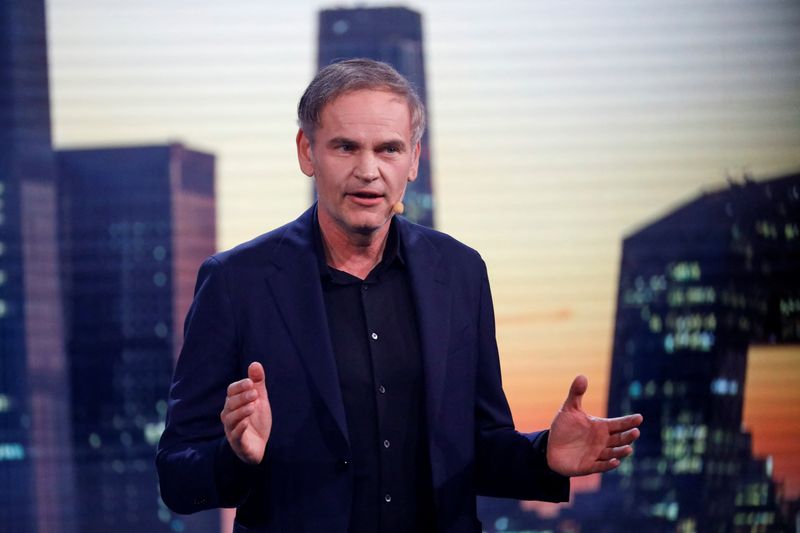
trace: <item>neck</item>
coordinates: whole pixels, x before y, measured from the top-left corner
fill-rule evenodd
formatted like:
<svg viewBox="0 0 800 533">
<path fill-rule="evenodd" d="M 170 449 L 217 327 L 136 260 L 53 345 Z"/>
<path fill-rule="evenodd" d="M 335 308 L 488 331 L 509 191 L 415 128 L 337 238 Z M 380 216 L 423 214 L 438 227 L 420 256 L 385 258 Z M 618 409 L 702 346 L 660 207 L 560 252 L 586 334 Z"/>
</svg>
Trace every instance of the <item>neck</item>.
<svg viewBox="0 0 800 533">
<path fill-rule="evenodd" d="M 320 209 L 318 216 L 323 245 L 327 264 L 335 269 L 346 272 L 363 280 L 376 265 L 381 261 L 387 240 L 391 219 L 374 232 L 364 234 L 349 232 L 342 228 L 334 221 L 328 219 Z"/>
</svg>

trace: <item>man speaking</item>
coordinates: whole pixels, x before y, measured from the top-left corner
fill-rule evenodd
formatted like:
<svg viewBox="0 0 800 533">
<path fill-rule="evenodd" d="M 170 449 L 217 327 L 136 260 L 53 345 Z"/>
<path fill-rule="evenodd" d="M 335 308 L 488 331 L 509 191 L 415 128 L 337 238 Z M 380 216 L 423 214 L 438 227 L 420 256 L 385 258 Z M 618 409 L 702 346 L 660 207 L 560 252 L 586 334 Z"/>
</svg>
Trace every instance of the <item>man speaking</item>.
<svg viewBox="0 0 800 533">
<path fill-rule="evenodd" d="M 314 179 L 319 201 L 293 222 L 230 250 L 208 258 L 200 268 L 194 301 L 185 323 L 185 339 L 171 388 L 168 415 L 157 458 L 162 497 L 170 508 L 182 514 L 218 507 L 237 507 L 234 532 L 455 533 L 482 531 L 476 516 L 476 494 L 560 502 L 569 499 L 569 477 L 610 470 L 631 453 L 641 415 L 606 420 L 585 415 L 580 404 L 588 380 L 577 376 L 549 431 L 527 434 L 516 431 L 501 384 L 492 302 L 485 265 L 478 253 L 446 235 L 397 217 L 407 184 L 416 178 L 425 116 L 423 105 L 410 84 L 389 65 L 369 60 L 347 60 L 321 69 L 300 99 L 297 151 L 301 171 Z"/>
</svg>

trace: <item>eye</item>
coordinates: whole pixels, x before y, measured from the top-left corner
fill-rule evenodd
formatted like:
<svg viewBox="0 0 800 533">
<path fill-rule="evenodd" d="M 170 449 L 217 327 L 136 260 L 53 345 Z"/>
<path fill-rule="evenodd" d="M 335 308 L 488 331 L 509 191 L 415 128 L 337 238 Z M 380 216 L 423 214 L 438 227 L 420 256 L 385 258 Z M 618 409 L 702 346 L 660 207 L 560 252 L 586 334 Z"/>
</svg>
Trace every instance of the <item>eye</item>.
<svg viewBox="0 0 800 533">
<path fill-rule="evenodd" d="M 338 150 L 345 152 L 352 152 L 356 150 L 356 145 L 351 143 L 343 143 L 338 146 Z"/>
<path fill-rule="evenodd" d="M 389 144 L 382 147 L 382 151 L 385 153 L 390 154 L 398 154 L 402 152 L 401 147 L 397 145 L 393 144 Z"/>
</svg>

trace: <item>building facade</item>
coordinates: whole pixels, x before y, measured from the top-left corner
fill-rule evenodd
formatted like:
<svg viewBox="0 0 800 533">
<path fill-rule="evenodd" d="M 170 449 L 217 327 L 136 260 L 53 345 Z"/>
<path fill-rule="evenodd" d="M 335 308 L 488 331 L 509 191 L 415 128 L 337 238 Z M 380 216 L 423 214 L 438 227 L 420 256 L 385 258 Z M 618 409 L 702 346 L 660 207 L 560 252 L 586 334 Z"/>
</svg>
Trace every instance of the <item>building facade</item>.
<svg viewBox="0 0 800 533">
<path fill-rule="evenodd" d="M 44 0 L 6 0 L 0 4 L 0 518 L 3 530 L 25 533 L 38 531 L 57 532 L 74 532 L 72 517 L 73 485 L 70 438 L 67 367 L 63 343 L 63 323 L 58 264 L 56 183 L 55 162 L 51 144 L 47 47 Z"/>
<path fill-rule="evenodd" d="M 72 420 L 77 491 L 76 513 L 81 532 L 133 531 L 166 531 L 218 532 L 220 515 L 215 511 L 188 517 L 175 515 L 161 502 L 154 465 L 155 449 L 164 426 L 169 385 L 175 360 L 183 339 L 182 324 L 192 298 L 197 269 L 204 258 L 215 252 L 214 156 L 173 145 L 59 151 L 61 234 L 68 351 L 70 361 Z"/>
<path fill-rule="evenodd" d="M 412 83 L 423 102 L 427 106 L 427 94 L 425 78 L 422 25 L 421 14 L 409 9 L 398 7 L 362 8 L 322 10 L 319 15 L 318 68 L 346 59 L 355 58 L 367 58 L 389 63 Z M 430 139 L 427 129 L 421 141 L 421 152 L 417 179 L 409 185 L 404 199 L 405 211 L 404 216 L 413 221 L 430 227 L 434 226 L 434 210 L 432 188 Z"/>
<path fill-rule="evenodd" d="M 702 196 L 627 237 L 623 244 L 608 406 L 609 417 L 639 411 L 646 421 L 633 458 L 603 478 L 602 491 L 614 493 L 623 516 L 632 524 L 647 524 L 651 531 L 784 531 L 770 461 L 753 458 L 750 436 L 742 426 L 748 348 L 755 344 L 800 344 L 800 196 L 800 174 L 756 182 L 748 180 Z"/>
</svg>

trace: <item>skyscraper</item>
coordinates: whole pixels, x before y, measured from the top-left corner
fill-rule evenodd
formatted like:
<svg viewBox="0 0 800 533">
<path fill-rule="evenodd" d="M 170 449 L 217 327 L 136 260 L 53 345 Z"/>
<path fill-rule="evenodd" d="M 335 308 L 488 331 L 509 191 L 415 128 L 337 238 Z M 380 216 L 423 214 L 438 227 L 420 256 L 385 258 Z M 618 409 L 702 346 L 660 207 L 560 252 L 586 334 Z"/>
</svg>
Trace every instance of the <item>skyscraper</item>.
<svg viewBox="0 0 800 533">
<path fill-rule="evenodd" d="M 70 517 L 73 490 L 70 438 L 68 393 L 58 266 L 55 167 L 51 141 L 44 0 L 5 0 L 0 5 L 0 522 L 4 530 L 24 533 L 38 531 L 58 532 L 73 531 Z"/>
<path fill-rule="evenodd" d="M 331 9 L 321 11 L 319 17 L 318 68 L 346 59 L 355 58 L 367 58 L 382 61 L 390 64 L 413 84 L 423 102 L 427 106 L 421 14 L 406 8 L 386 7 L 380 8 Z M 421 153 L 417 180 L 409 184 L 404 200 L 406 217 L 415 222 L 432 227 L 434 223 L 429 134 L 426 130 L 421 142 Z"/>
<path fill-rule="evenodd" d="M 609 395 L 609 417 L 639 411 L 646 419 L 633 458 L 603 478 L 603 491 L 619 493 L 619 504 L 629 519 L 661 524 L 661 530 L 652 525 L 650 531 L 782 531 L 769 461 L 753 459 L 750 435 L 741 429 L 748 349 L 753 344 L 800 344 L 800 193 L 800 174 L 758 182 L 747 180 L 720 191 L 708 193 L 638 231 L 624 240 Z"/>
<path fill-rule="evenodd" d="M 215 252 L 214 156 L 175 145 L 59 151 L 61 215 L 68 351 L 71 364 L 72 412 L 77 488 L 77 518 L 81 532 L 133 531 L 166 531 L 218 532 L 220 518 L 216 511 L 189 517 L 174 516 L 160 501 L 154 463 L 155 449 L 164 424 L 173 363 L 182 342 L 182 323 L 192 299 L 196 270 L 205 257 Z"/>
</svg>

